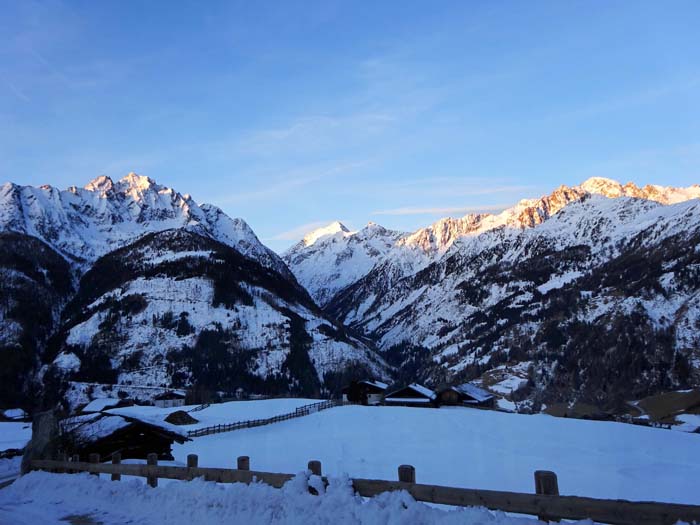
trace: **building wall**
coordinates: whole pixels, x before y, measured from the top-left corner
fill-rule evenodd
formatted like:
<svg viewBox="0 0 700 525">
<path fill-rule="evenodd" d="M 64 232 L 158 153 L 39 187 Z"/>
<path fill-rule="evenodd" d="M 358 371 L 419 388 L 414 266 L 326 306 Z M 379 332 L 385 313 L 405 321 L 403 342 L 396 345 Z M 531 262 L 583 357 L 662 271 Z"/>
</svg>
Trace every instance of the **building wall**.
<svg viewBox="0 0 700 525">
<path fill-rule="evenodd" d="M 383 396 L 382 394 L 368 394 L 367 397 L 367 401 L 369 405 L 376 405 L 381 404 Z"/>
</svg>

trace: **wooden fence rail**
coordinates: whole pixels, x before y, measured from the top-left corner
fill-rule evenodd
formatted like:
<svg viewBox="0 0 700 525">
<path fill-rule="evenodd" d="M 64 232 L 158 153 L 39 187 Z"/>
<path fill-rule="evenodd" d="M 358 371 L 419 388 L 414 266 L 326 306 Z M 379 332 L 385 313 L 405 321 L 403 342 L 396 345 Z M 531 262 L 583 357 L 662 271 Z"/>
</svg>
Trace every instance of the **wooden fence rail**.
<svg viewBox="0 0 700 525">
<path fill-rule="evenodd" d="M 188 431 L 188 437 L 199 437 L 223 432 L 227 432 L 240 429 L 257 427 L 288 420 L 308 415 L 312 413 L 348 403 L 338 400 L 327 400 L 299 407 L 292 412 L 275 416 L 269 418 L 235 422 L 235 423 L 215 425 L 194 430 Z"/>
<path fill-rule="evenodd" d="M 536 471 L 535 476 L 535 494 L 448 487 L 416 483 L 416 469 L 410 465 L 401 465 L 398 469 L 398 481 L 363 479 L 353 479 L 352 483 L 356 493 L 364 497 L 371 497 L 387 491 L 406 490 L 417 501 L 456 506 L 479 506 L 506 512 L 535 515 L 543 519 L 553 520 L 564 519 L 591 519 L 597 522 L 624 525 L 670 525 L 680 521 L 700 523 L 700 506 L 652 502 L 637 502 L 558 495 L 557 475 L 549 471 Z M 36 460 L 32 461 L 32 468 L 56 472 L 89 472 L 95 474 L 111 474 L 114 481 L 123 475 L 146 477 L 150 486 L 156 486 L 158 478 L 184 480 L 198 478 L 221 483 L 249 483 L 257 481 L 279 488 L 295 476 L 290 474 L 250 471 L 250 458 L 242 456 L 237 459 L 237 469 L 213 468 L 198 467 L 197 455 L 192 454 L 187 457 L 187 467 L 161 466 L 151 454 L 147 464 L 121 464 L 118 457 L 111 463 L 99 463 L 99 458 L 90 458 L 95 462 Z M 313 474 L 321 475 L 321 462 L 309 461 L 308 468 Z"/>
</svg>

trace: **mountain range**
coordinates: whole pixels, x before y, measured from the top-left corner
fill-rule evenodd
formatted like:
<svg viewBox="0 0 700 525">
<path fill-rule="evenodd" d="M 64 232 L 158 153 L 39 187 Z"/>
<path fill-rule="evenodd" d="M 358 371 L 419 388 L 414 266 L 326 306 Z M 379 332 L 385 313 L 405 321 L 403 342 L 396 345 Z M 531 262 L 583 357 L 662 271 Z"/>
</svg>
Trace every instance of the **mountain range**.
<svg viewBox="0 0 700 525">
<path fill-rule="evenodd" d="M 0 187 L 0 361 L 0 404 L 30 404 L 27 400 L 67 398 L 67 385 L 77 382 L 174 387 L 227 392 L 240 386 L 254 393 L 331 394 L 352 377 L 370 376 L 392 382 L 421 381 L 433 386 L 460 381 L 474 381 L 503 396 L 504 407 L 537 412 L 558 404 L 588 406 L 621 413 L 631 401 L 661 391 L 697 386 L 700 382 L 700 187 L 638 186 L 595 177 L 573 187 L 561 186 L 548 195 L 522 201 L 500 213 L 447 218 L 413 232 L 392 231 L 374 223 L 354 232 L 337 221 L 310 233 L 280 256 L 263 245 L 245 222 L 133 172 L 117 182 L 100 176 L 81 188 L 28 187 L 9 183 Z"/>
<path fill-rule="evenodd" d="M 398 379 L 417 379 L 433 384 L 473 379 L 516 400 L 521 410 L 540 410 L 555 403 L 588 404 L 620 411 L 627 402 L 662 390 L 697 385 L 700 354 L 700 299 L 699 292 L 700 186 L 677 188 L 623 184 L 595 177 L 575 187 L 561 186 L 547 196 L 522 201 L 498 214 L 473 214 L 457 219 L 445 219 L 412 233 L 390 231 L 373 224 L 354 233 L 337 223 L 310 235 L 282 255 L 293 273 L 330 315 L 372 340 L 381 354 L 398 369 Z"/>
</svg>

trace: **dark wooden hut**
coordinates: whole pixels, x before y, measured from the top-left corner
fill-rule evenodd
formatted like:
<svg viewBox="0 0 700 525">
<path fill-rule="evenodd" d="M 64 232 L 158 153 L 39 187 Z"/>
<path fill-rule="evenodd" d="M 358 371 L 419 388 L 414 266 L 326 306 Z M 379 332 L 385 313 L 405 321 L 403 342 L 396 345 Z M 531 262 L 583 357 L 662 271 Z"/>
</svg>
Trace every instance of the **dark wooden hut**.
<svg viewBox="0 0 700 525">
<path fill-rule="evenodd" d="M 347 402 L 358 403 L 364 405 L 377 405 L 381 404 L 383 397 L 389 385 L 380 381 L 366 380 L 354 381 L 342 389 L 343 401 Z"/>
<path fill-rule="evenodd" d="M 487 408 L 493 408 L 495 405 L 495 396 L 489 392 L 471 383 L 451 386 L 440 391 L 438 395 L 440 405 L 460 405 Z"/>
<path fill-rule="evenodd" d="M 114 452 L 119 452 L 123 459 L 145 459 L 149 453 L 156 453 L 161 460 L 173 460 L 171 446 L 174 442 L 183 443 L 189 440 L 185 431 L 171 424 L 145 421 L 129 417 L 104 413 L 92 413 L 73 417 L 62 421 L 60 427 L 63 441 L 72 454 L 79 454 L 82 460 L 87 460 L 90 453 L 98 453 L 103 458 L 109 458 Z"/>
<path fill-rule="evenodd" d="M 385 395 L 384 402 L 386 405 L 399 406 L 431 407 L 436 406 L 437 396 L 433 390 L 418 384 L 414 383 L 407 386 L 389 393 Z"/>
</svg>

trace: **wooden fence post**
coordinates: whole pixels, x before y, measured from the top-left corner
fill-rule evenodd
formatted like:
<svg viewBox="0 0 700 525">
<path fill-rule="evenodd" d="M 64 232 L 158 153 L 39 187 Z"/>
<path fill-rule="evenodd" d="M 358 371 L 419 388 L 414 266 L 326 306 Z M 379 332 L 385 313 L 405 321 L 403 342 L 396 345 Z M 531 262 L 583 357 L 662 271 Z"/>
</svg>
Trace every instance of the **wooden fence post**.
<svg viewBox="0 0 700 525">
<path fill-rule="evenodd" d="M 100 455 L 96 453 L 93 453 L 89 454 L 89 462 L 95 464 L 99 464 L 100 462 Z M 91 473 L 92 475 L 97 476 L 99 477 L 99 473 L 95 472 L 96 473 Z"/>
<path fill-rule="evenodd" d="M 558 481 L 556 473 L 549 471 L 537 470 L 534 474 L 536 494 L 543 495 L 549 495 L 558 496 L 559 494 Z M 561 520 L 544 515 L 538 515 L 538 519 L 542 521 L 554 521 L 558 522 Z"/>
<path fill-rule="evenodd" d="M 66 453 L 62 452 L 57 454 L 57 460 L 63 462 L 67 462 L 67 457 Z M 68 469 L 62 468 L 56 470 L 60 473 L 64 473 L 68 472 Z"/>
<path fill-rule="evenodd" d="M 239 456 L 237 459 L 237 469 L 240 470 L 250 470 L 250 460 L 249 456 Z"/>
<path fill-rule="evenodd" d="M 312 474 L 318 476 L 322 476 L 322 465 L 320 461 L 316 460 L 312 460 L 308 462 L 308 470 L 310 470 Z"/>
<path fill-rule="evenodd" d="M 414 483 L 416 482 L 415 468 L 411 465 L 400 465 L 398 468 L 398 472 L 399 482 Z"/>
<path fill-rule="evenodd" d="M 158 461 L 156 453 L 149 453 L 147 456 L 147 465 L 153 466 L 157 466 Z M 152 487 L 157 487 L 158 481 L 157 475 L 147 475 L 147 481 L 148 485 Z"/>
<path fill-rule="evenodd" d="M 121 463 L 121 454 L 117 452 L 116 452 L 112 454 L 112 464 L 115 465 L 120 465 Z M 112 481 L 120 481 L 121 479 L 121 474 L 119 473 L 112 473 L 111 478 Z"/>
<path fill-rule="evenodd" d="M 80 462 L 80 457 L 78 454 L 74 454 L 72 457 L 72 462 L 76 462 L 74 463 Z M 79 471 L 75 469 L 71 469 L 70 472 L 73 473 L 78 473 Z"/>
<path fill-rule="evenodd" d="M 188 469 L 198 468 L 198 455 L 194 454 L 189 454 L 187 457 L 187 465 Z M 188 473 L 187 479 L 191 481 L 194 477 L 192 473 Z"/>
</svg>

